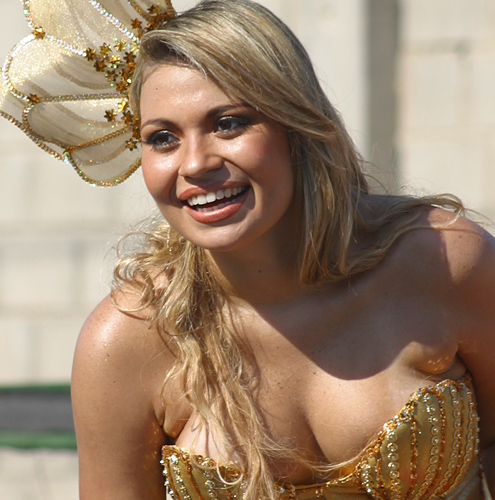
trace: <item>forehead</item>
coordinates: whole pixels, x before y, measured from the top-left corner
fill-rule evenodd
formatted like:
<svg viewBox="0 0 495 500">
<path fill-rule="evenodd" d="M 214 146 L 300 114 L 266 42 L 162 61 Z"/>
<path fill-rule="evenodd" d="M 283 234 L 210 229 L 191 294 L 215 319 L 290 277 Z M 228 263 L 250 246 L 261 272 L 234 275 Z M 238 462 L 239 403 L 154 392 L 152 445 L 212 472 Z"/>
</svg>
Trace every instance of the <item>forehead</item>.
<svg viewBox="0 0 495 500">
<path fill-rule="evenodd" d="M 221 101 L 225 103 L 231 103 L 235 100 L 230 98 L 217 84 L 213 78 L 194 68 L 188 66 L 167 64 L 165 65 L 159 65 L 149 69 L 143 82 L 140 99 L 142 109 L 160 103 L 170 106 L 191 106 L 213 102 L 217 104 Z"/>
</svg>

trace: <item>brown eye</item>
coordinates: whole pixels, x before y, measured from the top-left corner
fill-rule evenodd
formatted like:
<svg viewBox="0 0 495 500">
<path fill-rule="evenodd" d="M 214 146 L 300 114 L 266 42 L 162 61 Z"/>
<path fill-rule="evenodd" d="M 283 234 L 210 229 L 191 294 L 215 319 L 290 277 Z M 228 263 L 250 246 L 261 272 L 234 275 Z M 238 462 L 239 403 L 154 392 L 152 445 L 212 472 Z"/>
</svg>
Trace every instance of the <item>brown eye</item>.
<svg viewBox="0 0 495 500">
<path fill-rule="evenodd" d="M 249 120 L 245 117 L 231 116 L 225 116 L 219 119 L 215 127 L 215 132 L 225 135 L 233 135 L 240 132 L 246 128 L 249 124 Z"/>
<path fill-rule="evenodd" d="M 149 145 L 155 150 L 164 149 L 169 149 L 176 145 L 179 141 L 175 135 L 168 131 L 164 130 L 160 130 L 151 134 L 143 140 L 144 144 Z"/>
</svg>

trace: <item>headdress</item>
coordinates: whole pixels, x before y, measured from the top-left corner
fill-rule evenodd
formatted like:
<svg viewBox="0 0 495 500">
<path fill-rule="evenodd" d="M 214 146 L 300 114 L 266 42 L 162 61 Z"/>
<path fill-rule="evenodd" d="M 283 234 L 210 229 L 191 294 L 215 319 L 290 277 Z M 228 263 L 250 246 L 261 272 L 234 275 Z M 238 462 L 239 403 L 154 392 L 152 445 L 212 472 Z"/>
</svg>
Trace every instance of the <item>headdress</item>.
<svg viewBox="0 0 495 500">
<path fill-rule="evenodd" d="M 158 27 L 176 14 L 169 0 L 21 0 L 32 34 L 15 46 L 9 54 L 3 68 L 3 83 L 0 93 L 0 114 L 19 127 L 39 146 L 53 156 L 71 165 L 84 181 L 100 186 L 114 186 L 124 181 L 139 167 L 141 158 L 139 124 L 129 106 L 129 90 L 138 57 L 140 41 L 143 34 Z"/>
</svg>

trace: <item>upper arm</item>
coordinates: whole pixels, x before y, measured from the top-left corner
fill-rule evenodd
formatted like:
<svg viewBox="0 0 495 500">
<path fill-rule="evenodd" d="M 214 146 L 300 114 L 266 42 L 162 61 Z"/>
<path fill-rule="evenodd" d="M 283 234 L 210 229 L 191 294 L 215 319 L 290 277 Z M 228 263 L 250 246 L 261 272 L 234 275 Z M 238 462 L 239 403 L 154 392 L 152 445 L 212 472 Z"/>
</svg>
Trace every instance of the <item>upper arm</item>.
<svg viewBox="0 0 495 500">
<path fill-rule="evenodd" d="M 453 281 L 453 290 L 455 295 L 454 306 L 459 324 L 459 347 L 458 354 L 473 377 L 480 420 L 480 444 L 482 448 L 495 444 L 495 289 L 495 239 L 475 224 L 462 220 L 452 232 L 447 231 L 447 253 L 450 253 L 449 259 Z"/>
<path fill-rule="evenodd" d="M 72 380 L 72 397 L 79 456 L 80 500 L 102 499 L 141 500 L 164 500 L 165 494 L 160 465 L 160 449 L 165 439 L 163 432 L 158 400 L 169 356 L 163 343 L 158 342 L 156 332 L 148 329 L 144 321 L 130 317 L 117 311 L 108 298 L 92 314 L 82 329 L 75 352 Z"/>
</svg>

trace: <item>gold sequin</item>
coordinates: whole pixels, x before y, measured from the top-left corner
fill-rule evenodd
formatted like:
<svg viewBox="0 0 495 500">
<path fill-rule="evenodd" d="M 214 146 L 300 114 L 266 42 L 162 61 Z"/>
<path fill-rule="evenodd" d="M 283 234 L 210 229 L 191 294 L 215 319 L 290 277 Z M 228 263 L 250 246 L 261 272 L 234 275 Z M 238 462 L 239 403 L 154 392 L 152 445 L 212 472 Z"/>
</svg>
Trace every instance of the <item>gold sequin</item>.
<svg viewBox="0 0 495 500">
<path fill-rule="evenodd" d="M 372 498 L 376 500 L 421 500 L 441 498 L 448 499 L 450 494 L 458 494 L 470 480 L 478 481 L 480 468 L 478 457 L 478 418 L 470 376 L 458 381 L 447 380 L 435 385 L 418 390 L 397 416 L 387 422 L 361 454 L 353 471 L 344 477 L 319 484 L 305 486 L 281 485 L 279 497 L 283 500 L 335 500 Z M 212 459 L 191 455 L 189 451 L 172 446 L 163 446 L 163 461 L 166 478 L 175 500 L 206 500 L 210 499 L 229 500 L 242 497 L 242 482 L 231 484 L 228 480 L 223 481 L 216 470 L 223 474 L 236 472 L 235 466 L 218 466 Z"/>
</svg>

